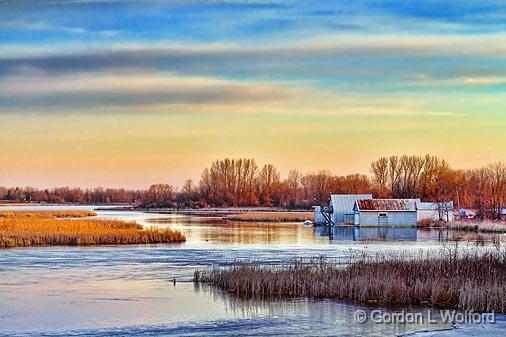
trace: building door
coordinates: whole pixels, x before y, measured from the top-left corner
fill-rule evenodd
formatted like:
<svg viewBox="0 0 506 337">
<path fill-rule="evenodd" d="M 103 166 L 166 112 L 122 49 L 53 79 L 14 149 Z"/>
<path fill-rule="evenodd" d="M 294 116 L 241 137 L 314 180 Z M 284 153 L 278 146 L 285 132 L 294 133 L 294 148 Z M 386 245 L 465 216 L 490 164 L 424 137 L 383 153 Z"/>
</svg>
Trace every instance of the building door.
<svg viewBox="0 0 506 337">
<path fill-rule="evenodd" d="M 381 226 L 387 226 L 388 224 L 388 214 L 386 213 L 379 213 L 378 216 L 378 225 Z"/>
</svg>

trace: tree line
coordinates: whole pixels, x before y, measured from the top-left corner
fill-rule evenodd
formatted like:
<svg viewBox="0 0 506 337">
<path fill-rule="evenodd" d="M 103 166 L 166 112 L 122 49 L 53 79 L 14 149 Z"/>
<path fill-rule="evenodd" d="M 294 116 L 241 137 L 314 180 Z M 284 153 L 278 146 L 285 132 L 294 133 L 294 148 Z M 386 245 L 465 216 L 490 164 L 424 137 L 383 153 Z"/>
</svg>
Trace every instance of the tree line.
<svg viewBox="0 0 506 337">
<path fill-rule="evenodd" d="M 500 218 L 502 208 L 506 207 L 506 165 L 500 161 L 480 168 L 465 170 L 451 168 L 446 161 L 435 156 L 411 156 L 403 155 L 378 158 L 370 164 L 370 174 L 336 175 L 327 170 L 303 173 L 295 169 L 288 172 L 287 176 L 283 178 L 277 168 L 270 163 L 259 167 L 254 159 L 246 158 L 217 160 L 203 170 L 199 182 L 195 184 L 191 179 L 186 180 L 183 186 L 179 189 L 169 184 L 153 184 L 148 189 L 138 190 L 103 188 L 86 189 L 63 187 L 49 189 L 21 188 L 10 188 L 0 187 L 0 199 L 12 201 L 33 201 L 55 203 L 131 203 L 146 207 L 189 207 L 193 208 L 214 207 L 250 207 L 255 206 L 293 208 L 308 208 L 313 205 L 326 204 L 330 193 L 372 193 L 375 197 L 392 198 L 419 198 L 423 200 L 439 202 L 453 201 L 456 207 L 475 209 L 480 217 Z"/>
</svg>

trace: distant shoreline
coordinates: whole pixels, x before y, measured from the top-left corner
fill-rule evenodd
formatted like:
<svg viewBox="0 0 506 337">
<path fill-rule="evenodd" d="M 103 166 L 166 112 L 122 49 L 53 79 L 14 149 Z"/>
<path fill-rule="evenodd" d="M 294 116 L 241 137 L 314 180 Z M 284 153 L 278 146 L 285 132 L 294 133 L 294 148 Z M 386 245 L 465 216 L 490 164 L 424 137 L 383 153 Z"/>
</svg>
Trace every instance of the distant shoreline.
<svg viewBox="0 0 506 337">
<path fill-rule="evenodd" d="M 313 219 L 313 212 L 306 209 L 291 209 L 272 207 L 244 207 L 202 208 L 195 209 L 189 208 L 180 209 L 168 208 L 154 208 L 136 207 L 130 204 L 114 203 L 85 204 L 81 203 L 70 203 L 56 204 L 32 202 L 33 203 L 22 203 L 16 202 L 10 203 L 0 202 L 0 208 L 12 206 L 13 207 L 47 206 L 52 207 L 62 206 L 66 207 L 73 206 L 94 206 L 94 210 L 103 211 L 136 211 L 157 214 L 178 214 L 192 216 L 204 216 L 219 217 L 226 221 L 259 222 L 302 222 Z M 457 220 L 446 223 L 439 222 L 423 223 L 418 223 L 416 228 L 425 229 L 449 229 L 467 232 L 471 232 L 506 233 L 506 223 L 502 221 L 478 220 Z"/>
</svg>

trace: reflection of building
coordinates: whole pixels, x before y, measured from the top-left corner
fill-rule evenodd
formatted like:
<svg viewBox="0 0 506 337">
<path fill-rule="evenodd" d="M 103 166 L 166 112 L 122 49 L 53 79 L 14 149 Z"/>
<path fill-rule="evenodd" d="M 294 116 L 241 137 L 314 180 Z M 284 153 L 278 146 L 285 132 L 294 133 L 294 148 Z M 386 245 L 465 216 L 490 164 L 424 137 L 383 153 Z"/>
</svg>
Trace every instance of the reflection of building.
<svg viewBox="0 0 506 337">
<path fill-rule="evenodd" d="M 327 236 L 332 240 L 339 241 L 364 241 L 387 240 L 410 241 L 417 241 L 417 229 L 414 227 L 369 227 L 347 226 L 319 226 L 315 228 L 315 232 L 320 235 Z"/>
<path fill-rule="evenodd" d="M 416 201 L 412 199 L 370 199 L 366 200 L 357 200 L 354 207 L 354 224 L 357 225 L 382 226 L 409 225 L 416 226 L 417 222 L 417 210 Z"/>
</svg>

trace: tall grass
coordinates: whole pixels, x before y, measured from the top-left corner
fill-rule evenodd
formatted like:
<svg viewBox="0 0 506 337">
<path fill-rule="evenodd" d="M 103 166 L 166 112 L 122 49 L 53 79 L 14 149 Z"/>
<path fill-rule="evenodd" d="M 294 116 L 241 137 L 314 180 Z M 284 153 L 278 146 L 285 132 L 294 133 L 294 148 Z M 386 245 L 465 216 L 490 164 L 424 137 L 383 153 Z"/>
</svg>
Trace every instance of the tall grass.
<svg viewBox="0 0 506 337">
<path fill-rule="evenodd" d="M 5 217 L 0 219 L 0 248 L 20 247 L 54 245 L 80 245 L 141 244 L 180 242 L 186 240 L 185 236 L 177 230 L 151 228 L 145 229 L 137 223 L 111 220 L 85 219 L 32 218 L 28 217 Z"/>
<path fill-rule="evenodd" d="M 94 211 L 80 210 L 43 210 L 41 211 L 0 211 L 0 218 L 80 218 L 98 215 Z"/>
<path fill-rule="evenodd" d="M 329 263 L 324 259 L 312 260 L 308 262 L 297 260 L 291 265 L 280 267 L 265 267 L 248 264 L 241 264 L 223 269 L 214 268 L 207 274 L 200 271 L 195 272 L 195 281 L 205 282 L 241 296 L 258 298 L 269 297 L 296 297 L 329 298 L 372 305 L 425 305 L 444 308 L 455 308 L 486 312 L 487 311 L 506 312 L 506 256 L 498 252 L 481 255 L 477 253 L 461 255 L 441 252 L 438 256 L 420 255 L 408 258 L 397 256 L 378 255 L 372 258 L 363 256 L 345 266 Z"/>
<path fill-rule="evenodd" d="M 238 221 L 247 221 L 270 222 L 301 222 L 313 218 L 313 213 L 309 212 L 245 212 L 243 213 L 229 215 L 225 217 L 227 220 Z"/>
</svg>

